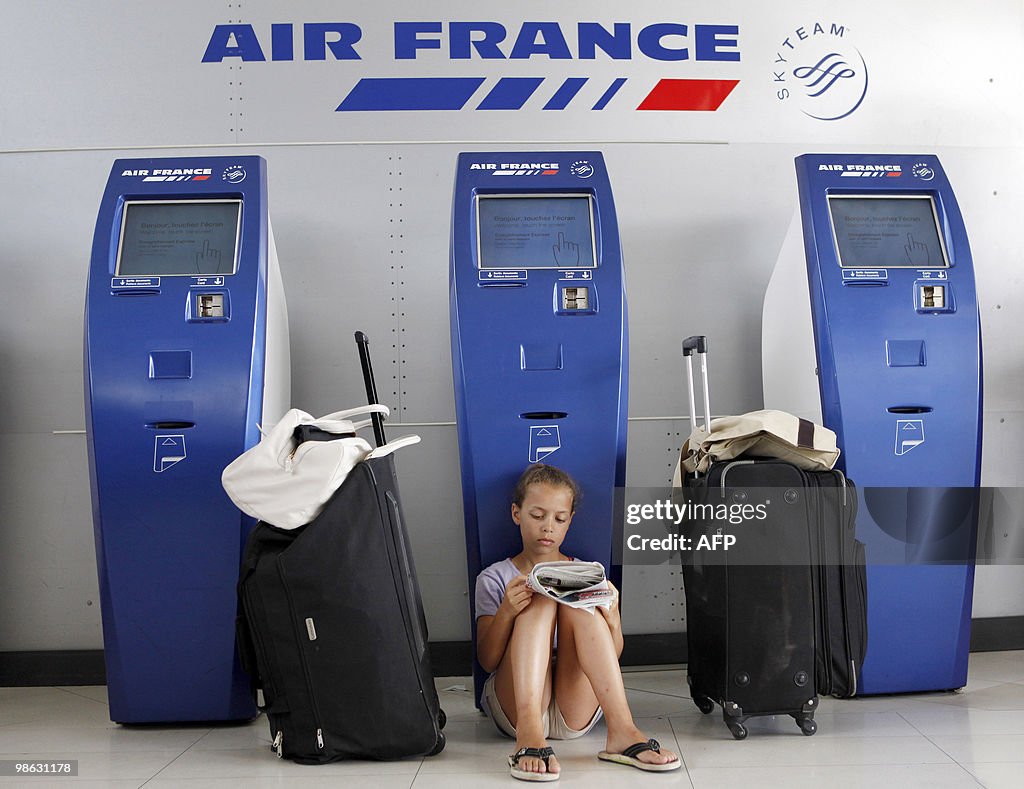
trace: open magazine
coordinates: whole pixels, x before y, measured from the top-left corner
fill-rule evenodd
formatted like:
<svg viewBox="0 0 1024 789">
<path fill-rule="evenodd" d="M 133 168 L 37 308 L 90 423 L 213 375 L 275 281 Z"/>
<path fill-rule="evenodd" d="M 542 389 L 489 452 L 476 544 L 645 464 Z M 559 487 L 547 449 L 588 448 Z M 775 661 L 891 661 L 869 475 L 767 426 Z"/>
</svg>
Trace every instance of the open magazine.
<svg viewBox="0 0 1024 789">
<path fill-rule="evenodd" d="M 606 579 L 604 566 L 597 562 L 563 561 L 537 563 L 528 577 L 528 584 L 534 591 L 547 596 L 562 604 L 586 610 L 593 614 L 593 609 L 599 606 L 609 609 L 614 602 L 615 594 Z"/>
</svg>

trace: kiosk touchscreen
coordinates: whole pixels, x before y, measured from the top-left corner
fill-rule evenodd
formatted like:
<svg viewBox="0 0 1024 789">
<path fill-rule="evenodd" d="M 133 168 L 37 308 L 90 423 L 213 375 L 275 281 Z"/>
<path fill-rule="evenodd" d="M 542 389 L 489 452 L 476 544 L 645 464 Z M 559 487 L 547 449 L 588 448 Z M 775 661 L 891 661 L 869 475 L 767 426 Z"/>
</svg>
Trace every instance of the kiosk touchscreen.
<svg viewBox="0 0 1024 789">
<path fill-rule="evenodd" d="M 282 283 L 267 209 L 266 164 L 260 157 L 119 160 L 114 163 L 99 211 L 89 273 L 85 327 L 85 386 L 88 444 L 110 714 L 114 722 L 135 723 L 247 719 L 256 715 L 247 676 L 241 671 L 235 651 L 236 584 L 242 549 L 251 521 L 240 514 L 220 487 L 223 467 L 259 440 L 258 424 L 272 424 L 285 412 L 290 396 L 288 328 Z"/>
<path fill-rule="evenodd" d="M 861 489 L 856 535 L 866 546 L 868 616 L 867 652 L 858 688 L 860 694 L 955 689 L 966 684 L 980 478 L 982 369 L 979 320 L 972 259 L 964 224 L 951 186 L 936 156 L 804 155 L 796 160 L 801 213 L 791 226 L 764 300 L 763 333 L 765 407 L 792 411 L 835 430 L 842 453 L 838 464 Z"/>
<path fill-rule="evenodd" d="M 593 152 L 550 153 L 462 153 L 458 159 L 453 209 L 450 276 L 452 353 L 465 515 L 470 599 L 480 570 L 521 550 L 521 537 L 509 514 L 512 493 L 518 477 L 530 463 L 542 462 L 560 467 L 577 479 L 584 492 L 562 550 L 567 555 L 602 562 L 617 585 L 622 569 L 614 564 L 614 551 L 621 539 L 621 518 L 616 509 L 614 490 L 625 483 L 627 396 L 627 328 L 621 250 L 610 184 L 601 153 Z M 477 665 L 477 699 L 483 678 Z"/>
</svg>

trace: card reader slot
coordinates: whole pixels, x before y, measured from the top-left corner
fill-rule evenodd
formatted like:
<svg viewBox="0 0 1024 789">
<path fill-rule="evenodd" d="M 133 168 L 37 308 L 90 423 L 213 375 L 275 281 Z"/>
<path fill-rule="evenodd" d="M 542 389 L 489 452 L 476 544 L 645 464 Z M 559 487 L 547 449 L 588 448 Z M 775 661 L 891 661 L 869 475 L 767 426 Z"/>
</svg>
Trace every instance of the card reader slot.
<svg viewBox="0 0 1024 789">
<path fill-rule="evenodd" d="M 901 415 L 916 414 L 922 414 L 931 413 L 933 409 L 932 407 L 924 406 L 913 406 L 908 405 L 904 406 L 893 406 L 886 409 L 889 413 Z"/>
<path fill-rule="evenodd" d="M 146 423 L 146 428 L 161 430 L 170 430 L 187 429 L 195 427 L 195 423 L 187 421 L 159 421 Z"/>
<path fill-rule="evenodd" d="M 568 412 L 548 411 L 534 411 L 530 412 L 525 412 L 520 414 L 520 418 L 528 420 L 554 420 L 563 419 L 568 416 Z"/>
</svg>

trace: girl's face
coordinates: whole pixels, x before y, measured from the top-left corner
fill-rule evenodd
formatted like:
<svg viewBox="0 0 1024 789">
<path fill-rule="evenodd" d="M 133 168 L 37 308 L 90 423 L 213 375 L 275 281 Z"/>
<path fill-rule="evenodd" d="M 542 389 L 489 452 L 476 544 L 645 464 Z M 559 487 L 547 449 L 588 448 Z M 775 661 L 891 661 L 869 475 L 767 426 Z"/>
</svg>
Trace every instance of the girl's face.
<svg viewBox="0 0 1024 789">
<path fill-rule="evenodd" d="M 555 557 L 559 556 L 560 548 L 572 519 L 573 497 L 570 489 L 563 486 L 554 486 L 544 483 L 534 483 L 528 487 L 521 507 L 512 503 L 512 518 L 520 528 L 524 549 L 529 554 Z"/>
</svg>

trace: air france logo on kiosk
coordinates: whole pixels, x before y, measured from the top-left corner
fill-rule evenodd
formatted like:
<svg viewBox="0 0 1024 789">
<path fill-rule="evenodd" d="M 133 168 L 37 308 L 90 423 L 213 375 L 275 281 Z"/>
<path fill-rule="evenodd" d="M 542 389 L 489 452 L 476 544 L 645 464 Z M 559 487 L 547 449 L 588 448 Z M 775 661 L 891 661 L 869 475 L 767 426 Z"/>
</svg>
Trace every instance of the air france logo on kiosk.
<svg viewBox="0 0 1024 789">
<path fill-rule="evenodd" d="M 529 463 L 538 463 L 561 448 L 559 425 L 536 425 L 530 427 Z"/>
<path fill-rule="evenodd" d="M 837 172 L 842 177 L 857 177 L 866 178 L 889 177 L 901 177 L 903 173 L 901 165 L 897 164 L 819 164 L 818 172 Z"/>
<path fill-rule="evenodd" d="M 155 436 L 153 471 L 160 474 L 180 462 L 186 459 L 187 455 L 185 444 L 185 436 L 182 434 L 164 435 Z"/>
<path fill-rule="evenodd" d="M 210 179 L 212 172 L 211 168 L 168 168 L 164 169 L 129 169 L 122 172 L 122 177 L 141 177 L 144 182 L 169 182 L 192 181 L 204 181 Z"/>
<path fill-rule="evenodd" d="M 916 447 L 924 443 L 925 439 L 924 428 L 924 420 L 920 419 L 897 420 L 896 427 L 895 455 L 901 456 L 906 454 Z"/>
<path fill-rule="evenodd" d="M 470 170 L 489 170 L 493 176 L 527 176 L 538 175 L 547 176 L 556 175 L 560 172 L 558 163 L 548 162 L 529 162 L 525 163 L 470 163 Z"/>
</svg>

